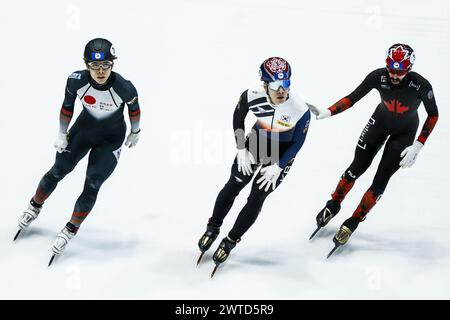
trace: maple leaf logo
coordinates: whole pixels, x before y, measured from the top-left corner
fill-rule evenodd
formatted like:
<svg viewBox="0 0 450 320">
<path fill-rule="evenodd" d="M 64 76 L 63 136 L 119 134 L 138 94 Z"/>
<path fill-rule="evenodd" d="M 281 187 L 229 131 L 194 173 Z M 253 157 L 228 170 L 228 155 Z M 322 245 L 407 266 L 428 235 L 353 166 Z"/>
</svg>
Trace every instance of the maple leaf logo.
<svg viewBox="0 0 450 320">
<path fill-rule="evenodd" d="M 406 106 L 402 105 L 400 101 L 393 99 L 388 102 L 383 100 L 384 104 L 390 112 L 401 114 L 402 114 L 409 110 L 409 106 Z M 397 101 L 397 106 L 396 104 Z"/>
<path fill-rule="evenodd" d="M 392 49 L 391 54 L 392 59 L 397 62 L 401 62 L 408 58 L 408 51 L 406 50 L 404 50 L 402 46 L 398 46 L 398 47 Z"/>
</svg>

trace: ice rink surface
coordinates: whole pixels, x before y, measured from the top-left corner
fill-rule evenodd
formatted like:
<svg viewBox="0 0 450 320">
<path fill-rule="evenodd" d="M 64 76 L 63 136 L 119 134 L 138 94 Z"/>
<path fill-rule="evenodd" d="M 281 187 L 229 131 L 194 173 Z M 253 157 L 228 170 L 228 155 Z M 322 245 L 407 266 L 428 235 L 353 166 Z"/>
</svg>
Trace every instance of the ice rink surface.
<svg viewBox="0 0 450 320">
<path fill-rule="evenodd" d="M 16 1 L 3 4 L 0 13 L 3 46 L 0 55 L 2 114 L 0 118 L 1 154 L 0 299 L 417 299 L 450 299 L 450 183 L 449 120 L 450 90 L 445 76 L 450 70 L 450 1 L 294 1 L 241 0 L 91 1 Z M 319 121 L 313 118 L 307 138 L 286 180 L 266 201 L 259 218 L 212 280 L 208 277 L 213 267 L 210 251 L 198 269 L 195 264 L 198 254 L 197 242 L 211 214 L 216 195 L 227 180 L 234 155 L 232 113 L 242 91 L 259 84 L 258 67 L 265 58 L 276 55 L 286 58 L 293 67 L 292 90 L 312 104 L 325 108 L 351 92 L 369 72 L 384 65 L 385 50 L 396 41 L 410 44 L 416 51 L 415 69 L 432 83 L 440 113 L 439 121 L 412 168 L 397 171 L 383 196 L 343 250 L 326 261 L 335 231 L 352 212 L 372 180 L 381 155 L 357 182 L 338 215 L 312 242 L 307 239 L 315 228 L 315 216 L 328 199 L 339 178 L 352 159 L 357 139 L 380 99 L 375 90 L 342 115 Z M 114 43 L 119 57 L 113 69 L 134 83 L 138 90 L 142 114 L 142 136 L 136 148 L 123 150 L 119 165 L 100 191 L 96 206 L 64 253 L 51 268 L 46 268 L 55 236 L 69 219 L 75 202 L 83 187 L 86 158 L 61 182 L 28 232 L 16 243 L 12 243 L 19 216 L 33 194 L 40 178 L 52 166 L 55 154 L 52 145 L 58 131 L 58 121 L 67 75 L 84 68 L 82 57 L 85 42 L 96 37 L 106 37 Z M 227 235 L 249 192 L 249 185 L 238 197 L 223 226 L 221 236 Z M 422 127 L 426 114 L 422 104 L 419 113 Z M 255 119 L 249 115 L 246 124 L 249 129 Z M 77 115 L 82 106 L 77 102 Z"/>
</svg>

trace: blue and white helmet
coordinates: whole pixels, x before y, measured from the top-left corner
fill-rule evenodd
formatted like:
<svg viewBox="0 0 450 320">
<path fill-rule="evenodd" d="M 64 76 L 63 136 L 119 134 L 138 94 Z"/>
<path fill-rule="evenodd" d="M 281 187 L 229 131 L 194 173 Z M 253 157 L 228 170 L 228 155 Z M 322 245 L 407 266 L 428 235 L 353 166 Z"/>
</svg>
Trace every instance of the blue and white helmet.
<svg viewBox="0 0 450 320">
<path fill-rule="evenodd" d="M 260 77 L 261 81 L 267 82 L 271 82 L 279 80 L 285 80 L 290 79 L 291 75 L 291 68 L 289 63 L 285 59 L 278 57 L 270 57 L 263 62 L 260 67 Z"/>
</svg>

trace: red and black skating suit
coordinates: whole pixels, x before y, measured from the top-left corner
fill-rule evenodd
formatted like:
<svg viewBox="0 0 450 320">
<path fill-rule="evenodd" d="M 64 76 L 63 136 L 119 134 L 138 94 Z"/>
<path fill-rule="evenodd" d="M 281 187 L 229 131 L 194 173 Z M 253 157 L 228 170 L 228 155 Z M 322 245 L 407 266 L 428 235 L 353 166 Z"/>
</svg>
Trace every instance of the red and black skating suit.
<svg viewBox="0 0 450 320">
<path fill-rule="evenodd" d="M 376 154 L 385 142 L 383 154 L 372 184 L 363 197 L 361 202 L 353 215 L 362 221 L 384 191 L 391 176 L 399 169 L 400 155 L 405 148 L 413 144 L 419 124 L 418 109 L 422 101 L 428 115 L 417 140 L 424 144 L 432 131 L 438 119 L 438 110 L 431 85 L 425 78 L 415 72 L 409 72 L 398 86 L 391 83 L 386 68 L 381 68 L 371 72 L 357 88 L 349 95 L 343 98 L 329 108 L 333 116 L 351 107 L 373 89 L 379 90 L 381 101 L 375 111 L 364 128 L 358 140 L 353 161 L 346 170 L 332 195 L 333 200 L 341 202 L 352 187 L 356 179 L 367 170 Z"/>
</svg>

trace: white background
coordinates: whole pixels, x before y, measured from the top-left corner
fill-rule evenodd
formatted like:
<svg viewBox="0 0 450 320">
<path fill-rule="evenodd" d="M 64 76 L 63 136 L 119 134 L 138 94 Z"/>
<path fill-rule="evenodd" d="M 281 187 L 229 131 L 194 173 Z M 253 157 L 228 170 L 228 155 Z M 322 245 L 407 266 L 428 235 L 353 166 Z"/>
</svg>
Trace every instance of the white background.
<svg viewBox="0 0 450 320">
<path fill-rule="evenodd" d="M 0 119 L 1 153 L 0 298 L 87 299 L 450 299 L 450 239 L 449 116 L 450 95 L 447 76 L 450 70 L 450 5 L 448 1 L 297 1 L 240 0 L 92 1 L 18 1 L 2 3 L 0 10 L 2 45 L 0 56 L 2 112 Z M 342 251 L 326 261 L 336 229 L 353 211 L 372 180 L 381 155 L 358 181 L 343 204 L 340 214 L 310 243 L 307 238 L 315 228 L 315 218 L 351 161 L 358 136 L 378 103 L 380 95 L 373 90 L 353 108 L 331 119 L 312 121 L 307 138 L 286 181 L 267 199 L 259 218 L 212 280 L 208 277 L 213 267 L 211 256 L 217 242 L 196 269 L 197 243 L 211 214 L 216 195 L 227 180 L 234 153 L 232 114 L 239 95 L 246 89 L 259 84 L 258 67 L 265 58 L 276 55 L 286 58 L 293 67 L 292 89 L 309 102 L 324 108 L 351 92 L 371 70 L 384 66 L 385 50 L 395 42 L 409 43 L 416 51 L 415 69 L 432 83 L 440 113 L 439 121 L 413 168 L 397 171 L 379 202 Z M 142 113 L 142 137 L 136 148 L 123 151 L 118 167 L 100 191 L 96 206 L 64 253 L 50 269 L 47 264 L 55 236 L 69 219 L 75 202 L 83 187 L 86 158 L 60 184 L 26 234 L 13 244 L 18 218 L 36 189 L 39 180 L 54 162 L 53 144 L 58 130 L 59 113 L 67 75 L 83 68 L 82 55 L 85 43 L 95 37 L 106 37 L 114 43 L 119 57 L 114 68 L 137 86 Z M 248 186 L 236 201 L 223 226 L 221 236 L 226 235 L 249 194 Z M 420 130 L 427 113 L 420 107 Z M 255 121 L 248 116 L 247 129 Z"/>
</svg>

